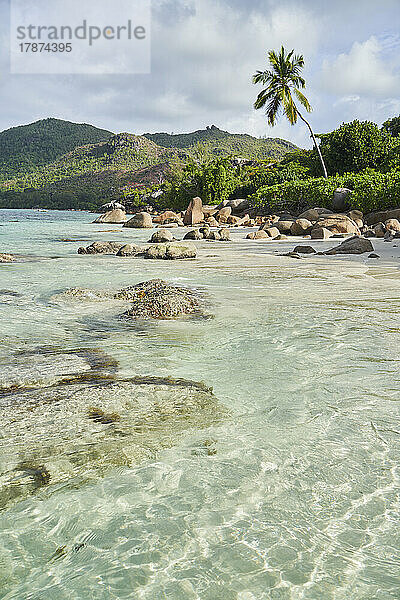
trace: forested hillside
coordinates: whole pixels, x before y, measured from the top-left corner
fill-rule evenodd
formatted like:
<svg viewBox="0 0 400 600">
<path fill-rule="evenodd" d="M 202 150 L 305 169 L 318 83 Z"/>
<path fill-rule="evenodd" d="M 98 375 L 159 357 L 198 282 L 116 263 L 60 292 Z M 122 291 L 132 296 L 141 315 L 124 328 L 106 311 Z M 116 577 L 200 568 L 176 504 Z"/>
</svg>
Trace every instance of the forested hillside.
<svg viewBox="0 0 400 600">
<path fill-rule="evenodd" d="M 111 137 L 108 141 L 76 148 L 53 162 L 23 175 L 9 180 L 3 181 L 2 188 L 8 190 L 21 191 L 32 188 L 37 189 L 51 185 L 59 181 L 86 175 L 91 178 L 98 173 L 117 174 L 121 172 L 135 171 L 142 168 L 174 159 L 184 158 L 187 156 L 177 149 L 160 147 L 144 137 L 126 133 L 122 133 Z M 85 180 L 81 178 L 81 186 Z"/>
<path fill-rule="evenodd" d="M 164 186 L 171 175 L 182 172 L 186 165 L 208 163 L 238 157 L 253 160 L 262 160 L 270 164 L 296 148 L 292 143 L 278 139 L 259 139 L 243 134 L 232 134 L 221 130 L 214 126 L 186 134 L 170 135 L 165 133 L 138 135 L 127 133 L 115 134 L 89 125 L 72 123 L 55 119 L 47 119 L 28 125 L 14 128 L 0 133 L 0 207 L 88 208 L 93 209 L 112 199 L 142 202 L 157 187 Z"/>
<path fill-rule="evenodd" d="M 110 131 L 97 128 L 91 125 L 74 123 L 53 118 L 49 118 L 26 125 L 11 128 L 0 133 L 0 180 L 33 171 L 38 167 L 54 161 L 61 156 L 79 146 L 105 141 L 113 135 Z"/>
<path fill-rule="evenodd" d="M 213 125 L 203 130 L 198 130 L 194 132 L 181 134 L 155 133 L 153 134 L 147 133 L 143 135 L 160 146 L 184 149 L 190 152 L 194 149 L 196 145 L 202 144 L 203 148 L 216 156 L 233 155 L 248 159 L 252 159 L 265 160 L 270 158 L 275 159 L 280 159 L 289 151 L 295 150 L 296 146 L 290 142 L 277 138 L 256 138 L 246 134 L 234 134 L 221 130 Z"/>
</svg>

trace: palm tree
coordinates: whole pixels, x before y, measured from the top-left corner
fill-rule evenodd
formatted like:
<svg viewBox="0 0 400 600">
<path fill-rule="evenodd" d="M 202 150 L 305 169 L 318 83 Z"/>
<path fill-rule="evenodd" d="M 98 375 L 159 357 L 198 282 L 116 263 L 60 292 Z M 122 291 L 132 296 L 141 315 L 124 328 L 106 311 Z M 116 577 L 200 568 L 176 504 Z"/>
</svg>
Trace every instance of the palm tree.
<svg viewBox="0 0 400 600">
<path fill-rule="evenodd" d="M 254 84 L 261 83 L 268 86 L 258 94 L 254 106 L 255 110 L 266 107 L 266 113 L 269 125 L 274 126 L 281 109 L 284 113 L 292 126 L 297 122 L 298 117 L 307 125 L 319 156 L 325 177 L 327 177 L 327 170 L 321 152 L 310 124 L 299 111 L 294 101 L 292 94 L 293 92 L 299 102 L 309 113 L 312 109 L 308 100 L 299 89 L 305 87 L 305 81 L 300 74 L 304 64 L 304 59 L 302 55 L 295 55 L 292 49 L 287 55 L 283 46 L 278 54 L 272 49 L 268 53 L 271 70 L 259 71 L 251 78 Z"/>
</svg>

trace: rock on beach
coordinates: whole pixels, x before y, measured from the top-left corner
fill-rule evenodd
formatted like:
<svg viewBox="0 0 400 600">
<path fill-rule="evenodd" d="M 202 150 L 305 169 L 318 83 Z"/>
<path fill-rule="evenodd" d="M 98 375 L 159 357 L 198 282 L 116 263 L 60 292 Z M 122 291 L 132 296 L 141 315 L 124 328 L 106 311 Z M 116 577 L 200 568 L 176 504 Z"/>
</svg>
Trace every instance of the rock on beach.
<svg viewBox="0 0 400 600">
<path fill-rule="evenodd" d="M 362 254 L 368 252 L 373 252 L 374 248 L 370 240 L 358 236 L 354 236 L 342 242 L 340 245 L 323 253 L 326 255 L 347 254 Z"/>
<path fill-rule="evenodd" d="M 141 229 L 146 228 L 152 228 L 153 224 L 151 215 L 147 212 L 140 212 L 135 214 L 131 219 L 124 224 L 124 227 L 129 228 L 137 228 Z"/>
</svg>

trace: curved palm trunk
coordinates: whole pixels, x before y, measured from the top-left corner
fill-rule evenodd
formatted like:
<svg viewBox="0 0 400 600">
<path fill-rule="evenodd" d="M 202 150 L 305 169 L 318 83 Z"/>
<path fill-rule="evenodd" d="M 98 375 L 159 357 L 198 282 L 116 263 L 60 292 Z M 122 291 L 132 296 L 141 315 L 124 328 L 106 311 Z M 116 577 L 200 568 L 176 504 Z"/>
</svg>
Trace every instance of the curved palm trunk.
<svg viewBox="0 0 400 600">
<path fill-rule="evenodd" d="M 319 146 L 316 141 L 316 139 L 310 124 L 300 113 L 298 110 L 297 113 L 301 120 L 306 124 L 309 129 L 312 138 L 316 149 L 320 159 L 321 164 L 323 169 L 324 177 L 327 178 L 328 176 L 326 167 L 320 150 Z"/>
</svg>

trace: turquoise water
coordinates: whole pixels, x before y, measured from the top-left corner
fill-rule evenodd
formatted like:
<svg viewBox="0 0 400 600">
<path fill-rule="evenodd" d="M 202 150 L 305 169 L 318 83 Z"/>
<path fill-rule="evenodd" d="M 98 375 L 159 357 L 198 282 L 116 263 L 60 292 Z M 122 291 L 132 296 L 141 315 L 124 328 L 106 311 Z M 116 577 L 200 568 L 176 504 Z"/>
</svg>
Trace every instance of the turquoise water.
<svg viewBox="0 0 400 600">
<path fill-rule="evenodd" d="M 0 390 L 0 583 L 0 598 L 8 600 L 121 599 L 159 600 L 370 599 L 388 600 L 400 598 L 399 477 L 400 439 L 399 411 L 400 385 L 400 270 L 383 262 L 371 264 L 362 256 L 352 261 L 336 257 L 310 257 L 301 261 L 275 255 L 277 249 L 293 249 L 293 242 L 280 244 L 243 240 L 245 232 L 235 232 L 233 243 L 198 242 L 199 256 L 195 261 L 166 262 L 77 255 L 77 248 L 99 239 L 144 243 L 150 233 L 92 224 L 89 213 L 20 211 L 0 211 L 1 251 L 24 255 L 24 261 L 0 265 Z M 115 301 L 72 300 L 61 293 L 68 288 L 117 289 L 156 277 L 194 288 L 204 295 L 214 319 L 127 323 L 118 318 L 127 305 Z M 89 406 L 98 405 L 121 416 L 117 423 L 101 424 L 88 419 Z M 154 377 L 186 380 L 182 385 L 155 384 Z M 131 384 L 134 377 L 147 378 L 146 385 Z"/>
</svg>

